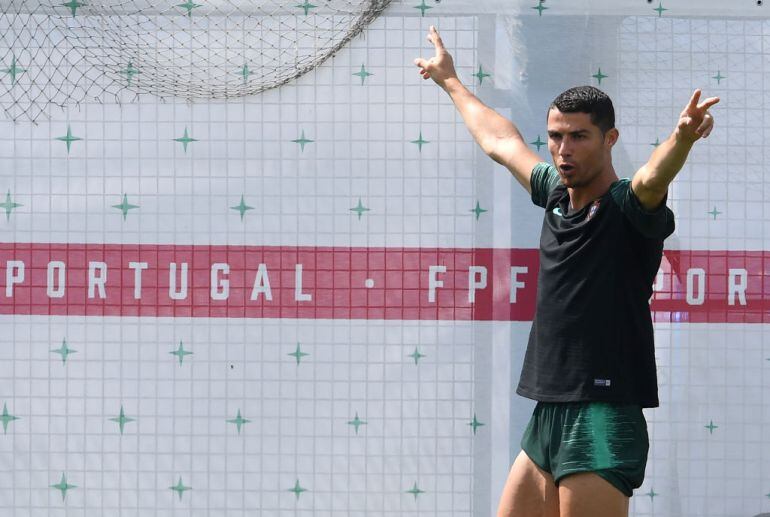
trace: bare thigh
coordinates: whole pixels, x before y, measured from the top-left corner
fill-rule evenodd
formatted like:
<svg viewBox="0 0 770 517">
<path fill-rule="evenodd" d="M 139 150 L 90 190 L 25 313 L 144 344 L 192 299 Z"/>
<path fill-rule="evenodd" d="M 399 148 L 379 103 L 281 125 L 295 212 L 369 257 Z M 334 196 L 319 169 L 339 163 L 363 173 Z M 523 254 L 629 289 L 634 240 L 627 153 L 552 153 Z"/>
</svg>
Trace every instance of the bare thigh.
<svg viewBox="0 0 770 517">
<path fill-rule="evenodd" d="M 579 473 L 566 476 L 559 480 L 558 497 L 560 509 L 560 517 L 628 517 L 629 498 L 608 482 L 595 473 Z"/>
<path fill-rule="evenodd" d="M 527 456 L 525 452 L 521 451 L 512 465 L 500 499 L 497 515 L 499 517 L 559 517 L 559 493 L 551 475 L 541 469 Z"/>
</svg>

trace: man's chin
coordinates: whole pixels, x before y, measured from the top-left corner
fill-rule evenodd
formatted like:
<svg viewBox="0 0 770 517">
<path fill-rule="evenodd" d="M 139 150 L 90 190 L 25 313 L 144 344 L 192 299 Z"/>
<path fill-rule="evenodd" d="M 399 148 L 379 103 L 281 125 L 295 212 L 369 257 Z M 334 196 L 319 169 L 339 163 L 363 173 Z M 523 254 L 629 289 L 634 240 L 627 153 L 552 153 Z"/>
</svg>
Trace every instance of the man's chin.
<svg viewBox="0 0 770 517">
<path fill-rule="evenodd" d="M 570 174 L 564 174 L 560 172 L 560 175 L 562 183 L 569 188 L 578 188 L 586 186 L 585 178 L 579 176 L 574 173 Z"/>
</svg>

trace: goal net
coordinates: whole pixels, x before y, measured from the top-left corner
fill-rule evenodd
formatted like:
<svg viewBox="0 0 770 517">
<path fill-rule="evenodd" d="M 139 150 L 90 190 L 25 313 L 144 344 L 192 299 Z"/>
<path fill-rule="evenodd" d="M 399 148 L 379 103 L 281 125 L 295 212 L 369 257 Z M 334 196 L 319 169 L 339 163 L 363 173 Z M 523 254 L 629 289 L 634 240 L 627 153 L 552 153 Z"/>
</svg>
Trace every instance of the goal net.
<svg viewBox="0 0 770 517">
<path fill-rule="evenodd" d="M 51 105 L 61 106 L 91 100 L 103 101 L 118 100 L 122 91 L 186 99 L 224 99 L 253 94 L 281 85 L 313 69 L 337 51 L 381 13 L 390 0 L 45 0 L 0 0 L 0 105 L 11 119 L 37 119 Z"/>
</svg>

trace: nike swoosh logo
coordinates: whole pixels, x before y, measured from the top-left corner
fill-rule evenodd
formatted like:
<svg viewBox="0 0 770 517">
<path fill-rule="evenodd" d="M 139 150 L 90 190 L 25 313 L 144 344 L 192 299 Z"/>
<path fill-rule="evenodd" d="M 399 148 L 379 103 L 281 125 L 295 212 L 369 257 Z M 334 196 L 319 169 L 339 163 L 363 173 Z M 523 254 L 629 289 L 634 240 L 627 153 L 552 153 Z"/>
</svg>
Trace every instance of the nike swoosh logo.
<svg viewBox="0 0 770 517">
<path fill-rule="evenodd" d="M 560 207 L 556 207 L 551 211 L 555 214 L 559 216 L 563 217 L 563 215 L 560 209 Z"/>
</svg>

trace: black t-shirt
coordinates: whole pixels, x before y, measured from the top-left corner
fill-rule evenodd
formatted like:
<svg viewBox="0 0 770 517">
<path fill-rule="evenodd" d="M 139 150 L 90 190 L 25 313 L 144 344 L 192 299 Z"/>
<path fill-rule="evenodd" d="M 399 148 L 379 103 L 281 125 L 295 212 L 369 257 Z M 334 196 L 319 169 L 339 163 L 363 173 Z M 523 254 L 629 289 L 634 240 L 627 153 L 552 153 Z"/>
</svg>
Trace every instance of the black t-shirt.
<svg viewBox="0 0 770 517">
<path fill-rule="evenodd" d="M 644 209 L 631 189 L 630 179 L 615 181 L 606 193 L 580 210 L 571 211 L 569 194 L 553 165 L 542 163 L 533 168 L 531 182 L 533 203 L 545 209 L 540 245 L 536 310 L 517 393 L 528 398 L 546 402 L 595 401 L 636 403 L 644 407 L 658 407 L 658 399 L 652 323 L 649 305 L 653 283 L 662 258 L 663 240 L 674 232 L 674 216 L 664 203 L 652 212 Z"/>
</svg>

